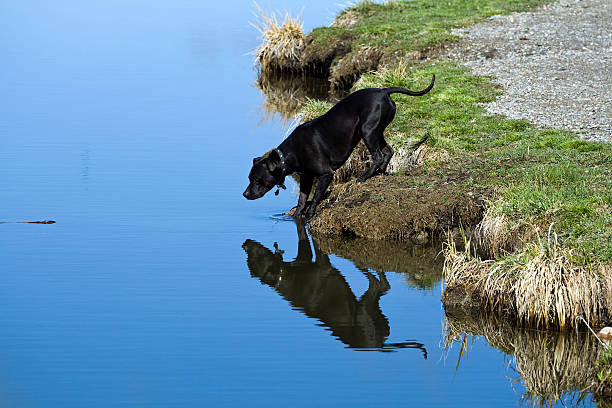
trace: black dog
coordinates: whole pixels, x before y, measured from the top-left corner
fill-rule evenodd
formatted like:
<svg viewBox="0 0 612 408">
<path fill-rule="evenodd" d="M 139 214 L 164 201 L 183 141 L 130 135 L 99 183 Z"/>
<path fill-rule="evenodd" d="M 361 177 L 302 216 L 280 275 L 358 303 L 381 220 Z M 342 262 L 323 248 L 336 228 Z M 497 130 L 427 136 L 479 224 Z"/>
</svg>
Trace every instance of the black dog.
<svg viewBox="0 0 612 408">
<path fill-rule="evenodd" d="M 253 200 L 261 197 L 275 186 L 284 188 L 284 180 L 287 175 L 297 173 L 300 177 L 300 193 L 294 217 L 302 215 L 315 178 L 317 178 L 317 185 L 312 202 L 306 213 L 306 218 L 312 217 L 333 177 L 333 173 L 344 164 L 360 140 L 363 139 L 372 157 L 372 165 L 356 180 L 361 183 L 376 174 L 385 172 L 388 164 L 394 152 L 384 139 L 383 131 L 393 119 L 396 112 L 396 105 L 390 97 L 391 93 L 401 93 L 413 96 L 420 96 L 429 92 L 434 86 L 434 75 L 429 86 L 423 90 L 416 92 L 397 87 L 385 88 L 369 88 L 356 91 L 343 99 L 323 115 L 299 126 L 275 149 L 266 156 L 253 159 L 253 165 L 249 175 L 250 182 L 243 195 L 246 199 Z"/>
</svg>

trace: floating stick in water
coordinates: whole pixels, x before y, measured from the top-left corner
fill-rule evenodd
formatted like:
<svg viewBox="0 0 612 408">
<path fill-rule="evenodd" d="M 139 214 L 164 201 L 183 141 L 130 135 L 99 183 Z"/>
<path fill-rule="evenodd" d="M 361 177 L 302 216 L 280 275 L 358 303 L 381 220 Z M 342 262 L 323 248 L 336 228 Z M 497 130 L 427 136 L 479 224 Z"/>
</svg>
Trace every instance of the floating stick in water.
<svg viewBox="0 0 612 408">
<path fill-rule="evenodd" d="M 40 224 L 54 224 L 55 222 L 56 221 L 48 220 L 42 220 L 40 221 L 19 222 L 0 222 L 0 224 L 13 223 L 21 223 Z"/>
</svg>

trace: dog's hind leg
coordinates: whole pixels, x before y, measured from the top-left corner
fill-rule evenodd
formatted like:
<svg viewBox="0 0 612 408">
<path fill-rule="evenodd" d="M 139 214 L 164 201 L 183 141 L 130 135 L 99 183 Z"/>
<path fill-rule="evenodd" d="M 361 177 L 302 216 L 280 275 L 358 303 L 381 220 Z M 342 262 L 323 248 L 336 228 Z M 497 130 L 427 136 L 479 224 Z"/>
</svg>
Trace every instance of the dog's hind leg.
<svg viewBox="0 0 612 408">
<path fill-rule="evenodd" d="M 364 181 L 376 174 L 385 172 L 389 162 L 394 153 L 393 149 L 387 144 L 384 138 L 384 131 L 394 118 L 396 110 L 395 103 L 387 96 L 380 106 L 380 111 L 376 112 L 371 112 L 368 117 L 362 125 L 361 130 L 362 138 L 372 157 L 372 164 L 357 180 L 358 183 Z"/>
<path fill-rule="evenodd" d="M 384 148 L 382 150 L 383 157 L 383 161 L 375 173 L 376 174 L 385 174 L 387 169 L 387 167 L 394 153 L 394 151 L 391 147 L 390 145 L 386 144 Z"/>
<path fill-rule="evenodd" d="M 372 163 L 357 180 L 358 183 L 363 182 L 380 172 L 384 172 L 390 159 L 393 154 L 393 149 L 385 143 L 382 133 L 382 130 L 374 132 L 379 135 L 371 135 L 363 138 L 365 144 L 372 157 Z"/>
</svg>

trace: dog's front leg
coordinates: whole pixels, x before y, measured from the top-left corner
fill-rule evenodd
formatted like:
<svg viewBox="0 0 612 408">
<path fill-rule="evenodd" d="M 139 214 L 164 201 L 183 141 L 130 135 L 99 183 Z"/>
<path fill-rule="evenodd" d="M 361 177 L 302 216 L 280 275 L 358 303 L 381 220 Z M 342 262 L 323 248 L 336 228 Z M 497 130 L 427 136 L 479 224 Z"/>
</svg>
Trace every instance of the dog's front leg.
<svg viewBox="0 0 612 408">
<path fill-rule="evenodd" d="M 331 182 L 333 178 L 333 173 L 329 173 L 322 175 L 317 178 L 317 184 L 311 205 L 307 211 L 306 216 L 307 219 L 310 219 L 314 214 L 317 206 L 322 199 L 326 190 Z"/>
<path fill-rule="evenodd" d="M 298 203 L 293 214 L 294 217 L 301 217 L 302 213 L 306 206 L 307 200 L 312 188 L 313 181 L 313 177 L 310 175 L 305 175 L 301 174 L 300 177 L 300 192 L 299 196 Z"/>
</svg>

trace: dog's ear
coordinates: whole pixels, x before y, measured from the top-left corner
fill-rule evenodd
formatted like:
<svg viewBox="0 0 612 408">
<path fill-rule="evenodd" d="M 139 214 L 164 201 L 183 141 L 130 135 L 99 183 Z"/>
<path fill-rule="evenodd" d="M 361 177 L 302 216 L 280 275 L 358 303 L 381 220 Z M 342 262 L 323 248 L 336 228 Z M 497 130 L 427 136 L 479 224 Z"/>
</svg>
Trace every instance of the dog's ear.
<svg viewBox="0 0 612 408">
<path fill-rule="evenodd" d="M 280 179 L 282 176 L 282 169 L 281 158 L 276 150 L 272 150 L 267 157 L 268 161 L 267 164 L 271 174 L 277 179 Z"/>
<path fill-rule="evenodd" d="M 262 160 L 264 158 L 262 157 L 256 157 L 254 158 L 253 159 L 253 164 L 255 164 Z"/>
</svg>

